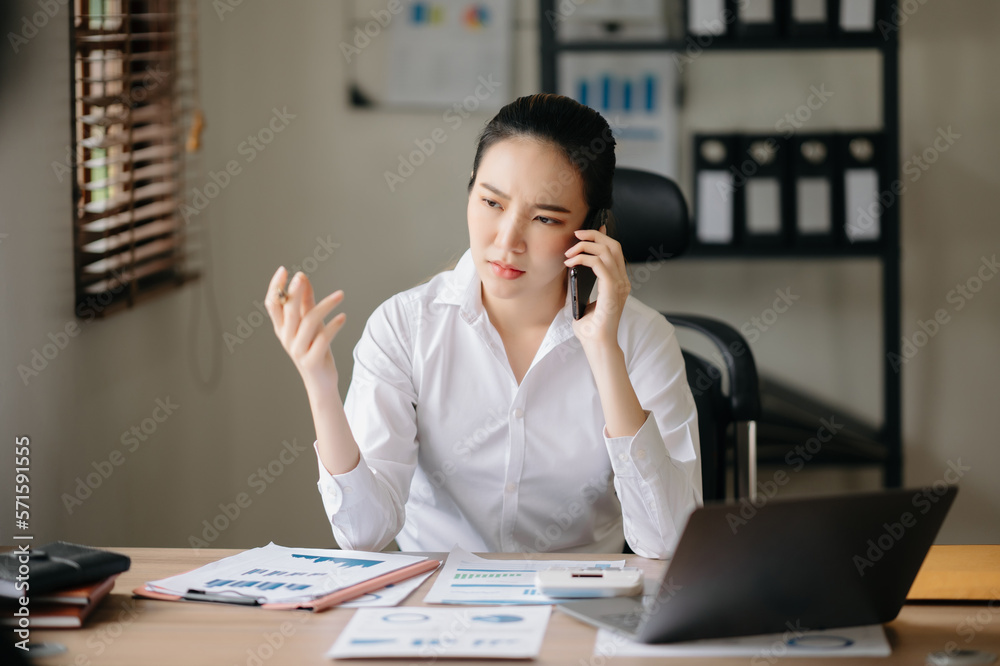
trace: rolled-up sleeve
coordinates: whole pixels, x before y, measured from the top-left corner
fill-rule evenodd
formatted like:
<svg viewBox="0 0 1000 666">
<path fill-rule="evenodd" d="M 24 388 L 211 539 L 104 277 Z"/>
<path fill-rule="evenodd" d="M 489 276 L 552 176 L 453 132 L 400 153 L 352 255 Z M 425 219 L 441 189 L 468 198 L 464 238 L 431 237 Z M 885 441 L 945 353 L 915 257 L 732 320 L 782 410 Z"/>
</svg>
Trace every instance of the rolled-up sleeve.
<svg viewBox="0 0 1000 666">
<path fill-rule="evenodd" d="M 317 485 L 336 540 L 340 548 L 377 551 L 388 545 L 402 528 L 405 518 L 405 505 L 417 460 L 416 392 L 413 386 L 409 324 L 403 300 L 397 297 L 382 304 L 370 318 L 354 351 L 354 369 L 351 383 L 344 405 L 347 418 L 361 453 L 361 461 L 355 469 L 343 474 L 330 475 L 317 456 L 320 477 Z"/>
<path fill-rule="evenodd" d="M 670 558 L 690 513 L 702 503 L 701 476 L 696 406 L 687 381 L 683 359 L 672 325 L 656 312 L 647 325 L 623 342 L 630 379 L 639 401 L 647 416 L 637 433 L 630 437 L 609 438 L 605 429 L 605 441 L 614 471 L 615 487 L 622 509 L 625 538 L 635 554 L 651 558 Z"/>
</svg>

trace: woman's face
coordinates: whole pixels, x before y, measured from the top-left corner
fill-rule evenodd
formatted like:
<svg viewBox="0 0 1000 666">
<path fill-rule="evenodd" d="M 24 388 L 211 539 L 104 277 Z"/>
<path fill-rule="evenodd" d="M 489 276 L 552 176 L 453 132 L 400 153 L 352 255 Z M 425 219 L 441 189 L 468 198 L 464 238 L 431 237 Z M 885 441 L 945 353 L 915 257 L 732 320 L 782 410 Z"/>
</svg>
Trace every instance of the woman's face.
<svg viewBox="0 0 1000 666">
<path fill-rule="evenodd" d="M 528 138 L 514 138 L 497 142 L 483 154 L 469 198 L 467 212 L 472 256 L 483 285 L 484 302 L 490 299 L 523 299 L 556 302 L 565 296 L 566 277 L 565 252 L 577 242 L 573 232 L 581 228 L 588 210 L 584 194 L 582 178 L 574 165 L 555 146 Z"/>
</svg>

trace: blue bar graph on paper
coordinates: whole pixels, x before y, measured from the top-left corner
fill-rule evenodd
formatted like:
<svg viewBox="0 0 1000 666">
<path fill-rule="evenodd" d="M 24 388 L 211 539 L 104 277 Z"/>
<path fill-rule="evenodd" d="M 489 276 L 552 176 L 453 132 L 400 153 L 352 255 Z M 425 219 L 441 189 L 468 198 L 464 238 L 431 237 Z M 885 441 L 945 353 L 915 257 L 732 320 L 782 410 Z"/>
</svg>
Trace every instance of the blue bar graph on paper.
<svg viewBox="0 0 1000 666">
<path fill-rule="evenodd" d="M 627 80 L 623 82 L 622 103 L 623 109 L 626 111 L 630 111 L 632 102 L 632 82 Z"/>
<path fill-rule="evenodd" d="M 265 590 L 269 590 L 278 589 L 284 587 L 288 589 L 297 591 L 307 589 L 312 585 L 304 584 L 280 583 L 281 582 L 250 580 L 239 581 L 227 579 L 213 579 L 205 584 L 205 588 L 217 588 L 221 587 L 240 588 L 247 588 L 254 587 Z"/>
<path fill-rule="evenodd" d="M 656 95 L 655 86 L 656 82 L 652 74 L 645 77 L 645 106 L 647 111 L 651 112 L 655 111 L 656 102 L 655 104 Z"/>
<path fill-rule="evenodd" d="M 364 568 L 375 566 L 381 562 L 374 560 L 357 559 L 349 558 L 320 556 L 314 555 L 292 554 L 293 558 L 311 559 L 316 563 L 332 562 L 341 565 L 341 568 L 347 568 L 359 566 Z"/>
<path fill-rule="evenodd" d="M 579 83 L 578 101 L 584 105 L 588 104 L 587 100 L 588 94 L 588 85 L 587 81 L 582 79 Z"/>
</svg>

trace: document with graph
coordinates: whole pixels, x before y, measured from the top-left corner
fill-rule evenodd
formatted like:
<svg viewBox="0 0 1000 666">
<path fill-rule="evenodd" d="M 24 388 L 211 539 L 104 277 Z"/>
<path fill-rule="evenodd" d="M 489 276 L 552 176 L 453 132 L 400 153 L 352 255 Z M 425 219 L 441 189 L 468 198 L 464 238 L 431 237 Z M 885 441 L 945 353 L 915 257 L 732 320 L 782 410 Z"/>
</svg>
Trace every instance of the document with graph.
<svg viewBox="0 0 1000 666">
<path fill-rule="evenodd" d="M 200 595 L 203 600 L 225 601 L 243 599 L 254 604 L 291 604 L 313 600 L 428 560 L 422 556 L 342 550 L 281 547 L 271 543 L 211 563 L 186 573 L 146 583 L 145 588 L 152 592 L 192 599 Z"/>
<path fill-rule="evenodd" d="M 506 560 L 482 558 L 457 547 L 450 552 L 431 589 L 424 598 L 424 603 L 455 604 L 507 604 L 516 605 L 539 604 L 554 604 L 558 601 L 537 591 L 534 580 L 538 570 L 556 567 L 576 567 L 623 568 L 626 560 L 604 561 L 572 560 Z"/>
</svg>

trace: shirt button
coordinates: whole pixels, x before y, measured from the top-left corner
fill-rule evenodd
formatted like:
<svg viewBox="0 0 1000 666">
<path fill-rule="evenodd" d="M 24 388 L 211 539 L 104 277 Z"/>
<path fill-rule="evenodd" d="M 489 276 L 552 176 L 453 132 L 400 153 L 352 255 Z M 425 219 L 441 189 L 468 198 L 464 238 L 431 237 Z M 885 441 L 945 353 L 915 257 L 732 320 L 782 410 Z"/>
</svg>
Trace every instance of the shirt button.
<svg viewBox="0 0 1000 666">
<path fill-rule="evenodd" d="M 513 411 L 513 416 L 518 419 L 523 417 L 524 413 L 522 409 L 516 407 Z"/>
<path fill-rule="evenodd" d="M 350 486 L 344 486 L 343 488 L 343 492 L 348 493 L 349 493 L 353 492 L 353 488 Z"/>
<path fill-rule="evenodd" d="M 628 456 L 625 454 L 623 453 L 618 455 L 619 460 L 624 462 L 628 460 Z"/>
<path fill-rule="evenodd" d="M 635 454 L 635 457 L 639 459 L 643 459 L 646 457 L 646 453 L 644 449 L 638 449 Z"/>
<path fill-rule="evenodd" d="M 516 484 L 512 483 L 508 483 L 505 489 L 506 489 L 507 492 L 514 492 L 517 488 Z"/>
</svg>

